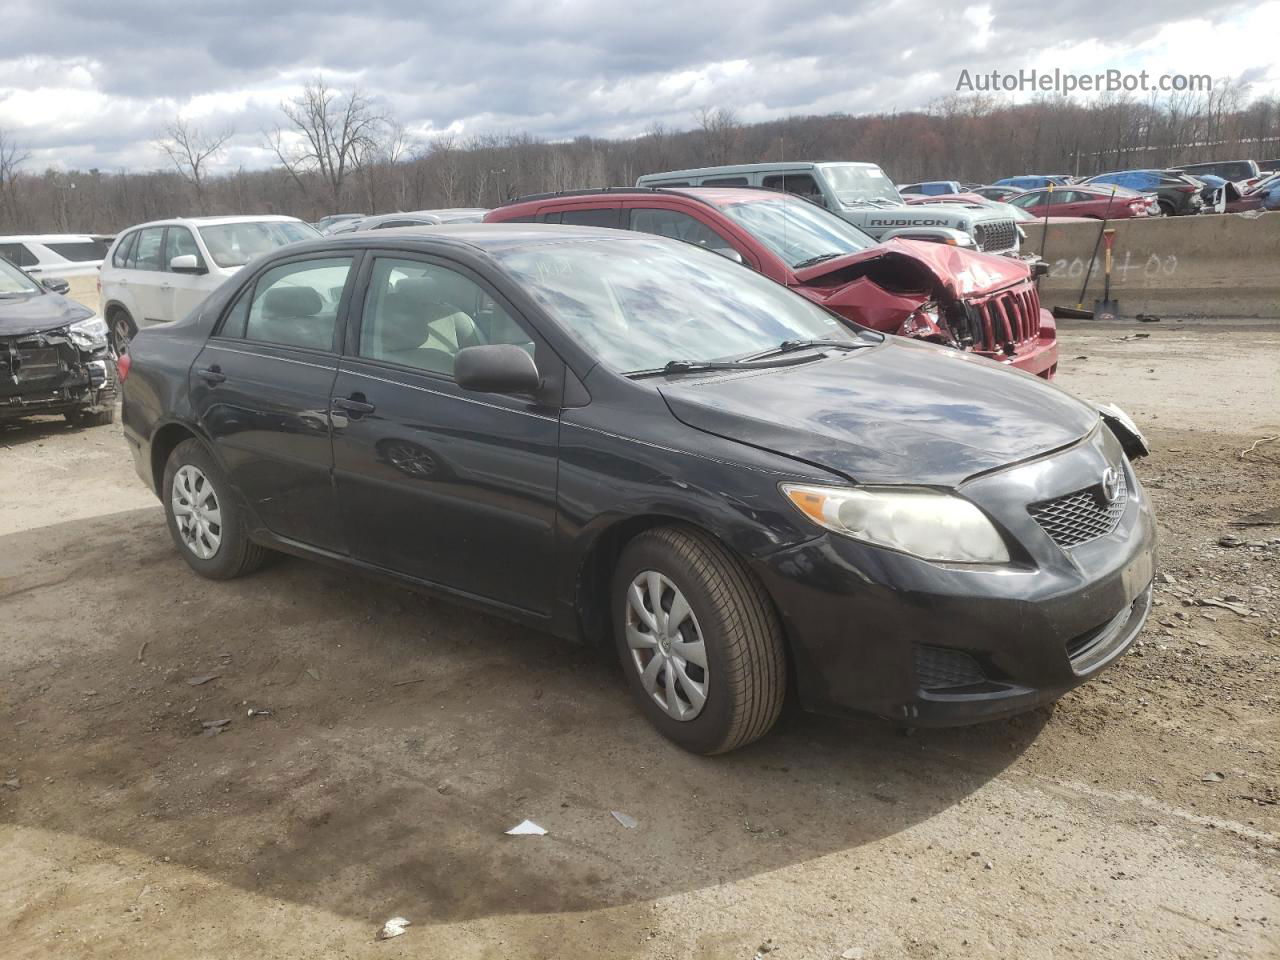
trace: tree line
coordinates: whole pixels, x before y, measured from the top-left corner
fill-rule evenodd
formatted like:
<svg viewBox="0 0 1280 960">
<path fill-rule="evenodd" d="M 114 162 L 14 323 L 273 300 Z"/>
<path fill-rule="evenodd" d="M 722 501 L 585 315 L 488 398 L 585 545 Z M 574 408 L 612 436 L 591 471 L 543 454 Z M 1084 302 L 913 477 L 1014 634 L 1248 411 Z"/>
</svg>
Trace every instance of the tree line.
<svg viewBox="0 0 1280 960">
<path fill-rule="evenodd" d="M 0 129 L 0 234 L 59 232 L 111 233 L 138 222 L 180 215 L 280 213 L 313 220 L 333 211 L 373 213 L 461 206 L 491 207 L 518 196 L 550 191 L 632 184 L 640 174 L 695 166 L 789 160 L 853 160 L 877 162 L 899 183 L 931 178 L 984 182 L 1021 173 L 1087 174 L 1138 167 L 1164 167 L 1201 160 L 1280 157 L 1280 97 L 1247 98 L 1247 89 L 1221 82 L 1211 91 L 1143 101 L 1117 95 L 1083 102 L 1050 97 L 1019 105 L 987 96 L 950 96 L 918 111 L 864 115 L 797 116 L 747 125 L 729 107 L 703 108 L 682 131 L 655 123 L 635 139 L 603 139 L 585 135 L 554 143 L 523 133 L 445 135 L 419 141 L 363 91 L 339 91 L 316 79 L 297 98 L 281 103 L 279 126 L 260 135 L 277 162 L 267 169 L 214 172 L 234 129 L 204 130 L 179 117 L 157 133 L 157 156 L 165 165 L 152 171 L 33 170 L 29 153 L 11 132 Z"/>
</svg>

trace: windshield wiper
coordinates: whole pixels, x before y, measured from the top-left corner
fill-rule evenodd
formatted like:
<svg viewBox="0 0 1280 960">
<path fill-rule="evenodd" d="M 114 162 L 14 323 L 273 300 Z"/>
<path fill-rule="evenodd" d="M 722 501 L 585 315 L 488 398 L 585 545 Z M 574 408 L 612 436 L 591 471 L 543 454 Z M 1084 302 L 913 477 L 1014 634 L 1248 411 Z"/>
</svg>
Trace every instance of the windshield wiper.
<svg viewBox="0 0 1280 960">
<path fill-rule="evenodd" d="M 744 359 L 750 361 L 766 358 L 774 355 L 791 353 L 799 350 L 813 348 L 833 348 L 847 350 L 852 350 L 874 345 L 872 343 L 861 341 L 852 341 L 818 338 L 820 339 L 796 339 L 783 341 L 777 346 L 759 354 L 753 355 Z"/>
<path fill-rule="evenodd" d="M 801 269 L 843 256 L 845 254 L 838 252 L 831 252 L 818 255 L 799 262 L 793 265 L 793 269 Z"/>
<path fill-rule="evenodd" d="M 696 361 L 684 359 L 674 359 L 659 368 L 629 372 L 626 376 L 633 379 L 662 375 L 667 376 L 695 372 L 726 370 L 747 370 L 766 369 L 796 365 L 819 359 L 820 355 L 810 356 L 788 357 L 768 362 L 751 362 L 752 358 L 724 361 Z M 777 350 L 770 350 L 767 354 L 775 354 Z"/>
</svg>

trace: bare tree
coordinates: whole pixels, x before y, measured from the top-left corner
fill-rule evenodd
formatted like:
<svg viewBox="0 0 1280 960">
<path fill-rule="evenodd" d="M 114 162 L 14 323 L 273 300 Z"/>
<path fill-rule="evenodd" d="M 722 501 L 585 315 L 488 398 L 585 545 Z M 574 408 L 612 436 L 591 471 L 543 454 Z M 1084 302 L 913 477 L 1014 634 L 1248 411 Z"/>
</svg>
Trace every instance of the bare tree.
<svg viewBox="0 0 1280 960">
<path fill-rule="evenodd" d="M 201 213 L 207 213 L 206 182 L 208 174 L 208 166 L 215 162 L 234 133 L 234 128 L 229 126 L 215 133 L 206 133 L 179 116 L 165 125 L 161 136 L 157 141 L 157 146 L 167 156 L 183 179 L 193 186 Z"/>
<path fill-rule="evenodd" d="M 300 97 L 280 104 L 288 124 L 284 127 L 277 127 L 266 135 L 267 144 L 303 192 L 310 193 L 307 174 L 314 173 L 318 176 L 334 211 L 341 210 L 345 186 L 352 173 L 377 152 L 388 120 L 358 88 L 345 95 L 332 88 L 320 77 L 306 84 Z"/>
<path fill-rule="evenodd" d="M 721 165 L 730 162 L 739 138 L 741 125 L 734 110 L 724 107 L 711 108 L 703 107 L 697 112 L 696 117 L 703 136 L 708 162 L 714 165 Z"/>
<path fill-rule="evenodd" d="M 16 182 L 19 168 L 29 159 L 30 154 L 14 140 L 6 130 L 0 127 L 0 207 L 8 219 L 16 224 L 18 219 Z"/>
</svg>

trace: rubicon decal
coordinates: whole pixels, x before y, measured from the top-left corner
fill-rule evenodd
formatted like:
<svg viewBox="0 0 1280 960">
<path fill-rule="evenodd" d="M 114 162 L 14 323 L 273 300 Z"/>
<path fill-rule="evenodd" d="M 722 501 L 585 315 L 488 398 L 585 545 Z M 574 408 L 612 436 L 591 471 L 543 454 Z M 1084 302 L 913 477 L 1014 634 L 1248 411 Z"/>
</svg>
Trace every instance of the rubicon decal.
<svg viewBox="0 0 1280 960">
<path fill-rule="evenodd" d="M 899 218 L 871 218 L 869 222 L 871 226 L 885 227 L 902 226 L 949 226 L 949 221 L 942 219 L 923 218 L 919 219 L 913 218 L 897 217 Z"/>
</svg>

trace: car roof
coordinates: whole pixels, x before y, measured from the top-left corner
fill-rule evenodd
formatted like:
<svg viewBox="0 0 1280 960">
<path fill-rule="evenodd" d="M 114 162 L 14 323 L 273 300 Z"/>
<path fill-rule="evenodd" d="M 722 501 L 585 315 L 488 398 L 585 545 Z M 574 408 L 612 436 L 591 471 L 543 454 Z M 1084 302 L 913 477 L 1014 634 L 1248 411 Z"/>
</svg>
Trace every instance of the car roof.
<svg viewBox="0 0 1280 960">
<path fill-rule="evenodd" d="M 643 175 L 639 180 L 668 179 L 710 176 L 727 176 L 739 173 L 766 172 L 784 172 L 794 170 L 808 170 L 832 166 L 854 166 L 879 169 L 878 165 L 870 162 L 839 161 L 827 162 L 797 161 L 727 165 L 668 171 Z"/>
<path fill-rule="evenodd" d="M 242 215 L 187 217 L 175 217 L 136 224 L 119 231 L 119 235 L 137 228 L 173 225 L 199 226 L 256 222 L 303 222 L 297 218 L 289 216 L 265 214 L 261 215 Z"/>
<path fill-rule="evenodd" d="M 92 242 L 99 238 L 86 234 L 44 234 L 40 235 L 8 235 L 0 236 L 0 243 L 28 242 L 44 244 L 49 243 Z"/>
<path fill-rule="evenodd" d="M 386 229 L 375 232 L 355 232 L 304 241 L 279 248 L 277 252 L 285 255 L 306 250 L 351 246 L 386 246 L 389 242 L 402 247 L 464 246 L 482 252 L 500 251 L 529 244 L 580 241 L 640 242 L 655 239 L 652 235 L 606 228 L 572 225 L 498 222 L 487 223 L 444 224 L 427 228 L 416 226 Z"/>
</svg>

